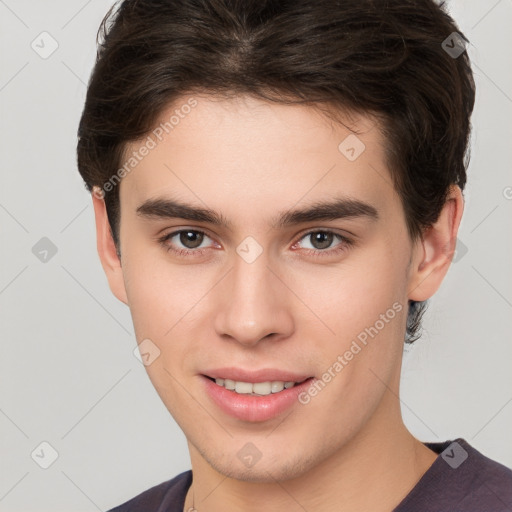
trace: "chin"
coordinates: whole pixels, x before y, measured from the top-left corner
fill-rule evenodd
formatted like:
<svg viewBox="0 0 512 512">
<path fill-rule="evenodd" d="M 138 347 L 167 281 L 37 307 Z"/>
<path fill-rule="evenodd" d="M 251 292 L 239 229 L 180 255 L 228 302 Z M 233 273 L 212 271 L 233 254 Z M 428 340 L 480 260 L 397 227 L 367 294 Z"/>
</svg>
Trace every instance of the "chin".
<svg viewBox="0 0 512 512">
<path fill-rule="evenodd" d="M 284 481 L 300 477 L 309 471 L 318 462 L 316 458 L 303 453 L 297 452 L 297 447 L 293 446 L 288 449 L 292 451 L 291 458 L 288 450 L 286 455 L 273 452 L 269 458 L 262 457 L 250 467 L 246 467 L 239 458 L 237 453 L 228 454 L 224 452 L 212 455 L 209 453 L 202 453 L 202 456 L 213 469 L 224 476 L 241 481 L 259 483 L 267 483 L 271 484 L 277 481 Z"/>
</svg>

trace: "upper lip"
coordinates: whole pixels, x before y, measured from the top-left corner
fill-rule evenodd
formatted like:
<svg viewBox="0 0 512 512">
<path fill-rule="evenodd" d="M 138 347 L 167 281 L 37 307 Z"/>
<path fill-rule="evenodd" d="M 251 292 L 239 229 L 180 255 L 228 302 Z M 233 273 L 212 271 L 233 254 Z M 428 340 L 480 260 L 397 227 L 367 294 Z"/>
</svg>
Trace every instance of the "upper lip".
<svg viewBox="0 0 512 512">
<path fill-rule="evenodd" d="M 204 371 L 203 375 L 216 379 L 218 378 L 229 379 L 234 381 L 255 383 L 271 381 L 297 382 L 301 382 L 311 377 L 311 375 L 303 374 L 298 374 L 290 371 L 268 368 L 256 370 L 245 370 L 241 368 L 229 367 L 224 368 L 218 368 Z"/>
</svg>

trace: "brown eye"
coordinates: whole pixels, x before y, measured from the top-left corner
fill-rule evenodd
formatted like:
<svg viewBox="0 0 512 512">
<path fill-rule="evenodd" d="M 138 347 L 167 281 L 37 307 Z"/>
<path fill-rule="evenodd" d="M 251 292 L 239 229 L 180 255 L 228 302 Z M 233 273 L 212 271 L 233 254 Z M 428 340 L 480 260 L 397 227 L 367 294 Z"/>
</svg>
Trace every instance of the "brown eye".
<svg viewBox="0 0 512 512">
<path fill-rule="evenodd" d="M 319 231 L 317 232 L 313 232 L 308 234 L 309 237 L 312 244 L 315 249 L 326 249 L 330 247 L 334 239 L 334 234 L 331 232 Z"/>
<path fill-rule="evenodd" d="M 302 247 L 306 249 L 316 250 L 320 251 L 324 251 L 330 248 L 335 240 L 336 239 L 343 241 L 343 237 L 337 234 L 330 231 L 324 231 L 319 230 L 315 231 L 311 231 L 305 234 L 301 239 L 309 243 L 310 247 L 304 246 L 304 242 L 301 243 Z"/>
<path fill-rule="evenodd" d="M 179 234 L 179 241 L 185 248 L 190 249 L 194 249 L 201 245 L 204 238 L 204 233 L 196 231 L 186 230 L 188 231 L 181 231 Z"/>
<path fill-rule="evenodd" d="M 167 251 L 172 252 L 181 256 L 197 256 L 202 254 L 210 247 L 202 245 L 206 239 L 211 238 L 203 232 L 198 230 L 185 229 L 169 233 L 158 239 L 159 242 Z"/>
<path fill-rule="evenodd" d="M 346 251 L 353 245 L 353 241 L 346 237 L 333 231 L 317 229 L 304 234 L 295 245 L 304 250 L 307 255 L 314 257 L 329 257 L 337 255 L 340 255 Z M 339 243 L 333 244 L 336 240 Z"/>
</svg>

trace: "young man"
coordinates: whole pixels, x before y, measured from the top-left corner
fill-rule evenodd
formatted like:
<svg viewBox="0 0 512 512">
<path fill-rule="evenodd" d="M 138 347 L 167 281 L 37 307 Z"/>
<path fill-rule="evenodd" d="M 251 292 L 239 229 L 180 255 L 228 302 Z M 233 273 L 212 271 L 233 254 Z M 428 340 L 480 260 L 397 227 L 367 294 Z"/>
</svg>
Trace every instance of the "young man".
<svg viewBox="0 0 512 512">
<path fill-rule="evenodd" d="M 512 511 L 512 471 L 480 454 L 463 439 L 441 443 L 421 443 L 403 426 L 398 395 L 403 343 L 416 339 L 425 302 L 437 291 L 450 265 L 462 212 L 467 163 L 465 157 L 475 90 L 464 40 L 453 20 L 433 0 L 138 0 L 125 0 L 103 21 L 104 37 L 91 79 L 79 129 L 78 167 L 92 195 L 96 219 L 98 252 L 113 293 L 130 308 L 139 347 L 147 372 L 162 400 L 187 437 L 192 469 L 140 494 L 113 511 L 371 511 Z"/>
</svg>

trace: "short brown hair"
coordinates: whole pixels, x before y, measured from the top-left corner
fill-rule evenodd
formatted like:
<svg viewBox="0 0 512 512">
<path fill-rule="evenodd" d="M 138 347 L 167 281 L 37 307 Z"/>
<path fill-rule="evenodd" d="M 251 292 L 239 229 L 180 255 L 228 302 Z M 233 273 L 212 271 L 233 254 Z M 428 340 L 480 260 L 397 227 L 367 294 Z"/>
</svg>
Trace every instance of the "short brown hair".
<svg viewBox="0 0 512 512">
<path fill-rule="evenodd" d="M 152 130 L 160 114 L 171 102 L 195 91 L 228 97 L 242 93 L 281 103 L 327 104 L 336 108 L 373 115 L 379 119 L 387 144 L 387 162 L 397 191 L 400 195 L 410 236 L 414 239 L 436 221 L 445 202 L 450 184 L 465 187 L 471 115 L 475 97 L 475 87 L 468 54 L 463 51 L 458 55 L 446 50 L 446 39 L 453 46 L 467 40 L 442 6 L 431 0 L 125 0 L 112 7 L 103 20 L 99 30 L 97 59 L 89 82 L 85 104 L 79 126 L 77 150 L 78 168 L 90 192 L 94 186 L 102 187 L 119 169 L 127 143 L 138 140 Z M 119 251 L 119 187 L 112 187 L 104 196 L 113 238 Z M 417 339 L 426 302 L 409 302 L 406 343 Z"/>
</svg>

